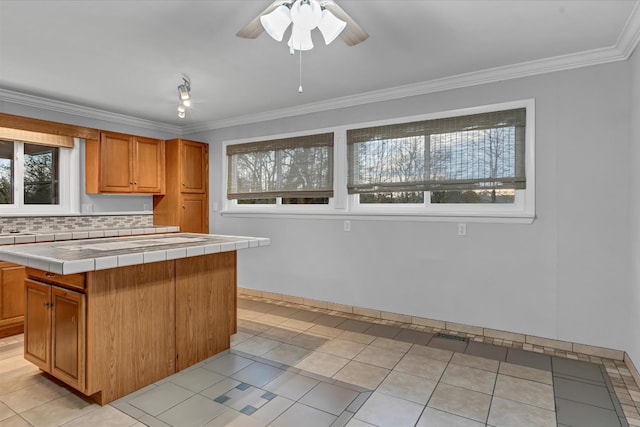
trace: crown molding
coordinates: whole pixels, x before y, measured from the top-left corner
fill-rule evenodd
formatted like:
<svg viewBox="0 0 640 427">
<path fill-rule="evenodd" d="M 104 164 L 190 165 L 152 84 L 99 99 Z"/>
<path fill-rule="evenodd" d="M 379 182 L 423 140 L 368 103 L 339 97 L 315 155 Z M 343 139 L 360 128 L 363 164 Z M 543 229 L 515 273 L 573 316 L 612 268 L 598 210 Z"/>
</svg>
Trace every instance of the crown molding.
<svg viewBox="0 0 640 427">
<path fill-rule="evenodd" d="M 632 12 L 618 38 L 616 45 L 618 49 L 625 57 L 626 60 L 632 55 L 640 40 L 640 1 L 637 1 Z"/>
<path fill-rule="evenodd" d="M 30 107 L 92 119 L 116 123 L 120 125 L 128 125 L 145 129 L 179 135 L 182 133 L 182 127 L 162 123 L 98 109 L 36 96 L 13 91 L 0 88 L 0 102 L 4 101 L 13 104 Z"/>
<path fill-rule="evenodd" d="M 291 117 L 356 106 L 484 84 L 585 67 L 619 61 L 627 60 L 633 53 L 640 40 L 640 1 L 637 1 L 614 46 L 483 70 L 423 82 L 384 89 L 281 109 L 180 126 L 166 124 L 102 110 L 20 93 L 0 88 L 0 101 L 74 115 L 81 117 L 106 121 L 174 134 L 180 136 L 223 128 Z"/>
</svg>

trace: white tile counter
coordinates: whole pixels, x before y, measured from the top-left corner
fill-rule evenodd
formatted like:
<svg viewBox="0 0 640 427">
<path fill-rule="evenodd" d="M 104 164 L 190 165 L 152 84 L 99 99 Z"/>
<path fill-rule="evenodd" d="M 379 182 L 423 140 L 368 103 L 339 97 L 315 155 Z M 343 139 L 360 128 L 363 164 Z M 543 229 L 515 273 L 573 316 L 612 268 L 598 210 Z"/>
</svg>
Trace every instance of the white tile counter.
<svg viewBox="0 0 640 427">
<path fill-rule="evenodd" d="M 153 227 L 135 228 L 101 229 L 81 230 L 72 231 L 36 232 L 5 233 L 0 235 L 0 245 L 8 245 L 29 243 L 61 241 L 69 240 L 99 238 L 125 236 L 153 234 L 178 232 L 180 227 L 174 226 L 151 226 Z"/>
<path fill-rule="evenodd" d="M 176 259 L 264 246 L 268 246 L 270 242 L 269 238 L 181 233 L 155 234 L 113 238 L 69 240 L 57 239 L 50 242 L 0 246 L 0 260 L 6 261 L 58 274 L 71 274 Z"/>
</svg>

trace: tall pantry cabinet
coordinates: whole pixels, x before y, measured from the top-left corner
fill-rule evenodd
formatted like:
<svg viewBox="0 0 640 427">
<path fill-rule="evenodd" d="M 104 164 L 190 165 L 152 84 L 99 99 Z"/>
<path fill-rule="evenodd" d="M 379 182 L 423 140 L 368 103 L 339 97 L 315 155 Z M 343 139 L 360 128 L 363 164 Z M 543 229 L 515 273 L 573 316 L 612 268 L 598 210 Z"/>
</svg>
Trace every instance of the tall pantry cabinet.
<svg viewBox="0 0 640 427">
<path fill-rule="evenodd" d="M 181 232 L 204 233 L 209 233 L 208 168 L 208 144 L 181 139 L 165 141 L 165 158 L 166 190 L 164 195 L 153 195 L 154 225 L 178 225 Z"/>
</svg>

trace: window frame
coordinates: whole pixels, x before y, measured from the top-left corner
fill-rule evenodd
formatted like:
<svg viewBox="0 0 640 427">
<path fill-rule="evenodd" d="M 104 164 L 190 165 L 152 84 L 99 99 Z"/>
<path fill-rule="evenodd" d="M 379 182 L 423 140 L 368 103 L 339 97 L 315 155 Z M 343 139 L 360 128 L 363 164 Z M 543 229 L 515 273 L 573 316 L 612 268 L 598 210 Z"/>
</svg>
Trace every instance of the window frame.
<svg viewBox="0 0 640 427">
<path fill-rule="evenodd" d="M 531 223 L 535 220 L 535 98 L 526 99 L 410 116 L 405 116 L 389 119 L 343 125 L 328 128 L 309 130 L 302 132 L 247 139 L 223 141 L 222 160 L 223 171 L 222 194 L 222 215 L 245 217 L 280 217 L 315 216 L 319 218 L 334 217 L 340 219 L 387 220 L 492 222 Z M 430 203 L 429 192 L 425 192 L 425 202 L 420 204 L 360 203 L 358 194 L 347 195 L 347 176 L 348 172 L 346 134 L 348 129 L 353 129 L 396 124 L 492 112 L 519 108 L 526 108 L 525 154 L 526 188 L 522 190 L 516 190 L 514 203 L 501 204 Z M 334 197 L 329 199 L 329 205 L 238 205 L 227 199 L 227 166 L 226 145 L 311 134 L 311 133 L 334 132 Z"/>
<path fill-rule="evenodd" d="M 79 195 L 79 175 L 80 171 L 79 162 L 79 146 L 82 140 L 74 137 L 74 148 L 58 147 L 59 151 L 59 204 L 45 204 L 41 205 L 29 204 L 24 204 L 24 144 L 31 143 L 18 140 L 7 140 L 14 143 L 14 180 L 14 204 L 8 205 L 0 205 L 0 216 L 58 215 L 73 214 L 78 213 Z"/>
</svg>

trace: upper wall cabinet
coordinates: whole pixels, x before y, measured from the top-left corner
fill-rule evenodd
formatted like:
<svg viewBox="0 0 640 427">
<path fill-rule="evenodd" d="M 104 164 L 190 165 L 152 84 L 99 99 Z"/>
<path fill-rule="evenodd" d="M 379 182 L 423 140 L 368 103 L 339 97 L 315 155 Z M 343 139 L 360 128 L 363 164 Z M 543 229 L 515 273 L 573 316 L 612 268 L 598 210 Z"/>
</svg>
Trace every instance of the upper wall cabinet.
<svg viewBox="0 0 640 427">
<path fill-rule="evenodd" d="M 86 140 L 86 193 L 126 193 L 149 194 L 164 194 L 165 188 L 165 146 L 163 140 L 142 137 L 109 132 L 100 132 L 100 140 Z"/>
<path fill-rule="evenodd" d="M 179 174 L 180 183 L 181 187 L 180 191 L 183 193 L 195 193 L 202 194 L 206 193 L 208 177 L 208 145 L 202 143 L 185 140 L 178 140 L 173 142 L 178 145 L 180 151 Z"/>
</svg>

